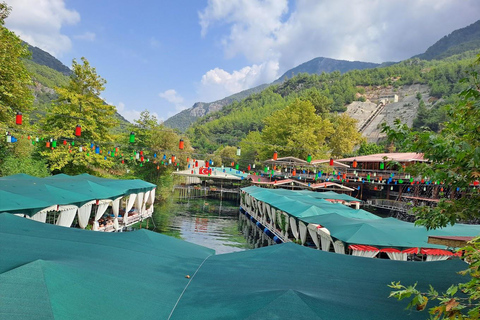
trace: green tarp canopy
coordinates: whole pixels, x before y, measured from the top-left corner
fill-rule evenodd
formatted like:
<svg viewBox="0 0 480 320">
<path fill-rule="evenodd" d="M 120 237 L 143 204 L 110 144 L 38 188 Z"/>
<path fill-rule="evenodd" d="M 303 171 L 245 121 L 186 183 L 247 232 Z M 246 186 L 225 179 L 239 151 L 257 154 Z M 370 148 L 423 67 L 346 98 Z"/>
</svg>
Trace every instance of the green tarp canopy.
<svg viewBox="0 0 480 320">
<path fill-rule="evenodd" d="M 214 254 L 213 250 L 160 234 L 144 230 L 132 232 L 112 233 L 96 232 L 50 225 L 4 213 L 0 217 L 0 319 L 166 319 L 189 280 L 184 276 L 192 275 L 207 257 Z"/>
<path fill-rule="evenodd" d="M 466 264 L 460 260 L 420 263 L 358 257 L 329 253 L 289 243 L 241 252 L 210 257 L 198 272 L 186 291 L 173 314 L 172 319 L 303 319 L 307 320 L 362 319 L 375 320 L 394 319 L 424 319 L 429 316 L 425 312 L 405 311 L 407 302 L 387 298 L 391 290 L 387 285 L 394 281 L 400 281 L 404 284 L 418 283 L 417 289 L 424 291 L 429 289 L 428 284 L 434 285 L 437 290 L 444 291 L 453 283 L 457 283 L 463 278 L 454 271 L 465 269 Z"/>
<path fill-rule="evenodd" d="M 363 201 L 354 197 L 344 194 L 340 194 L 333 191 L 315 192 L 314 192 L 307 190 L 297 190 L 299 191 L 294 191 L 294 195 L 293 196 L 301 197 L 305 197 L 306 196 L 319 199 L 340 200 L 350 202 L 363 202 Z M 291 192 L 290 190 L 282 189 L 277 189 L 279 194 L 287 194 Z"/>
<path fill-rule="evenodd" d="M 386 218 L 371 220 L 347 218 L 334 213 L 329 215 L 310 217 L 303 219 L 306 223 L 312 223 L 319 224 L 328 229 L 333 237 L 349 244 L 361 244 L 382 247 L 387 247 L 408 248 L 412 247 L 435 248 L 445 248 L 445 246 L 435 245 L 428 243 L 428 236 L 476 236 L 480 234 L 480 225 L 474 225 L 458 224 L 439 229 L 429 230 L 422 226 L 417 226 L 413 223 L 403 221 L 393 218 Z"/>
<path fill-rule="evenodd" d="M 324 199 L 356 201 L 361 201 L 347 195 L 338 194 L 334 192 L 326 192 L 328 196 L 318 196 L 323 192 L 284 190 L 286 189 L 267 189 L 254 186 L 242 188 L 242 190 L 259 200 L 265 202 L 278 209 L 286 212 L 292 216 L 301 219 L 308 217 L 337 213 L 342 216 L 360 219 L 381 219 L 377 216 L 364 210 L 357 210 L 338 203 L 332 203 Z"/>
<path fill-rule="evenodd" d="M 340 200 L 350 202 L 363 202 L 363 201 L 351 196 L 344 194 L 340 194 L 333 191 L 317 192 L 306 190 L 299 190 L 275 189 L 267 189 L 259 187 L 253 186 L 248 187 L 241 189 L 251 194 L 258 192 L 267 191 L 274 194 L 287 196 L 291 198 L 299 198 L 297 197 L 306 198 L 319 199 Z"/>
<path fill-rule="evenodd" d="M 101 178 L 85 174 L 74 176 L 70 176 L 62 174 L 44 178 L 38 178 L 23 174 L 19 174 L 0 178 L 0 212 L 20 213 L 25 214 L 32 215 L 41 210 L 53 205 L 72 205 L 81 206 L 89 201 L 99 199 L 114 199 L 124 195 L 148 191 L 156 187 L 155 185 L 141 180 L 122 180 Z"/>
<path fill-rule="evenodd" d="M 391 289 L 386 286 L 393 281 L 402 281 L 405 285 L 419 282 L 417 289 L 425 291 L 430 283 L 439 291 L 444 291 L 452 284 L 462 280 L 457 272 L 466 268 L 466 264 L 459 260 L 420 263 L 365 258 L 334 254 L 292 244 L 285 244 L 231 254 L 215 255 L 212 250 L 163 235 L 143 230 L 121 233 L 102 233 L 45 224 L 4 213 L 0 215 L 0 319 L 201 319 L 386 319 L 425 319 L 426 312 L 404 311 L 406 303 L 387 298 Z"/>
<path fill-rule="evenodd" d="M 367 211 L 354 209 L 341 204 L 331 203 L 316 195 L 321 192 L 287 190 L 283 189 L 268 189 L 256 187 L 248 187 L 241 190 L 256 198 L 308 224 L 313 223 L 327 228 L 331 236 L 349 244 L 359 244 L 383 247 L 409 248 L 413 247 L 434 248 L 445 248 L 445 246 L 428 244 L 428 236 L 432 235 L 447 236 L 480 236 L 480 225 L 472 225 L 458 224 L 435 230 L 428 230 L 424 227 L 417 226 L 413 223 L 403 221 L 393 218 L 381 218 Z"/>
</svg>

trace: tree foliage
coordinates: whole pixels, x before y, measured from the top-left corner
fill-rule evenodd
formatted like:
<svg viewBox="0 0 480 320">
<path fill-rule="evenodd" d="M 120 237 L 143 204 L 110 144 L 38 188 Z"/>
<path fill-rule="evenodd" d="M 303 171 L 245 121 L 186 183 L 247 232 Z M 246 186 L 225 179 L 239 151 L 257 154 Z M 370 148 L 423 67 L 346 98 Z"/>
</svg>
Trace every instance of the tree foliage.
<svg viewBox="0 0 480 320">
<path fill-rule="evenodd" d="M 11 9 L 4 3 L 0 3 L 0 121 L 9 123 L 13 123 L 13 120 L 15 112 L 23 112 L 27 111 L 33 101 L 33 96 L 29 87 L 32 83 L 31 79 L 21 59 L 29 57 L 29 52 L 27 48 L 16 34 L 3 26 L 5 18 L 7 18 Z"/>
<path fill-rule="evenodd" d="M 352 152 L 353 148 L 363 140 L 356 128 L 356 121 L 345 114 L 338 115 L 318 114 L 318 110 L 309 100 L 297 99 L 285 108 L 277 111 L 270 116 L 264 119 L 264 126 L 262 131 L 251 131 L 239 144 L 241 148 L 240 164 L 244 167 L 257 161 L 261 161 L 271 158 L 275 150 L 281 156 L 291 156 L 306 159 L 309 154 L 315 159 L 323 159 L 333 156 L 339 156 L 345 153 Z M 326 101 L 321 97 L 320 101 Z"/>
<path fill-rule="evenodd" d="M 480 162 L 480 84 L 478 70 L 480 59 L 480 54 L 468 78 L 461 81 L 470 86 L 460 93 L 458 101 L 446 108 L 449 120 L 443 124 L 443 128 L 439 133 L 428 130 L 420 131 L 413 131 L 405 125 L 397 122 L 394 128 L 385 125 L 384 130 L 392 140 L 403 146 L 422 153 L 430 162 L 412 167 L 412 174 L 422 175 L 433 181 L 437 181 L 448 187 L 451 191 L 450 198 L 443 198 L 436 207 L 420 207 L 415 210 L 418 219 L 416 223 L 424 225 L 428 228 L 438 228 L 461 221 L 478 219 L 480 215 L 480 193 L 478 188 L 473 187 L 480 178 L 479 166 Z M 411 305 L 419 305 L 424 308 L 428 298 L 439 301 L 439 306 L 431 308 L 430 312 L 437 319 L 478 319 L 480 315 L 480 283 L 479 238 L 465 248 L 466 260 L 470 263 L 470 267 L 464 273 L 469 279 L 464 283 L 453 286 L 443 295 L 439 295 L 434 291 L 423 293 L 416 291 L 415 286 L 404 287 L 400 284 L 393 284 L 392 288 L 397 290 L 391 295 L 400 298 L 409 298 L 414 295 Z M 464 299 L 457 294 L 457 289 L 467 295 Z"/>
<path fill-rule="evenodd" d="M 275 112 L 285 108 L 298 99 L 311 102 L 315 107 L 317 114 L 321 114 L 345 111 L 347 104 L 359 99 L 358 94 L 365 94 L 365 88 L 388 88 L 392 90 L 405 85 L 422 84 L 430 86 L 430 95 L 436 98 L 428 102 L 431 106 L 419 114 L 421 118 L 415 122 L 420 126 L 427 126 L 435 130 L 439 128 L 438 123 L 446 120 L 446 115 L 442 106 L 445 101 L 450 101 L 454 95 L 465 89 L 466 85 L 457 81 L 464 77 L 469 65 L 474 59 L 474 52 L 466 52 L 459 55 L 450 57 L 444 60 L 425 61 L 417 58 L 411 59 L 392 65 L 365 70 L 353 70 L 343 74 L 336 72 L 310 75 L 306 74 L 300 74 L 279 84 L 272 85 L 259 93 L 253 94 L 239 102 L 234 102 L 224 107 L 220 110 L 206 115 L 191 126 L 187 131 L 194 147 L 203 153 L 213 153 L 218 147 L 227 145 L 236 146 L 251 131 L 262 131 L 265 125 L 264 119 L 271 116 Z"/>
<path fill-rule="evenodd" d="M 241 155 L 239 161 L 240 165 L 244 168 L 248 166 L 248 165 L 252 165 L 258 162 L 259 164 L 260 156 L 262 153 L 263 146 L 262 139 L 262 134 L 258 131 L 250 131 L 247 135 L 239 144 L 241 148 Z M 267 158 L 271 158 L 272 155 L 266 155 Z"/>
<path fill-rule="evenodd" d="M 31 105 L 33 100 L 33 95 L 29 87 L 32 82 L 30 77 L 23 63 L 23 59 L 29 56 L 28 50 L 19 37 L 5 27 L 4 22 L 10 12 L 10 7 L 4 2 L 0 4 L 0 126 L 3 130 L 8 131 L 15 127 L 15 112 L 27 112 L 31 109 Z M 0 141 L 0 174 L 7 175 L 18 173 L 22 171 L 32 173 L 40 177 L 44 173 L 36 172 L 36 168 L 42 170 L 43 162 L 34 159 L 30 159 L 31 151 L 31 145 L 25 145 L 20 141 L 14 144 L 5 142 L 5 138 Z M 29 130 L 28 115 L 24 115 L 24 128 Z M 19 139 L 21 137 L 15 133 Z"/>
<path fill-rule="evenodd" d="M 362 136 L 362 134 L 358 132 L 357 127 L 357 121 L 349 116 L 345 113 L 338 115 L 336 114 L 331 117 L 331 121 L 335 130 L 333 134 L 331 134 L 328 140 L 328 144 L 330 151 L 330 155 L 337 158 L 345 154 L 352 152 L 355 147 L 365 140 Z"/>
<path fill-rule="evenodd" d="M 100 93 L 104 90 L 105 80 L 99 76 L 86 59 L 82 57 L 82 64 L 77 63 L 74 59 L 72 65 L 73 73 L 70 77 L 68 85 L 55 88 L 58 95 L 57 101 L 48 108 L 47 113 L 41 124 L 43 131 L 54 140 L 58 142 L 59 147 L 52 150 L 43 151 L 42 155 L 46 158 L 52 171 L 57 170 L 65 173 L 74 174 L 86 172 L 92 172 L 94 166 L 105 169 L 112 167 L 113 163 L 108 159 L 104 159 L 105 155 L 87 151 L 91 147 L 86 143 L 102 142 L 104 148 L 106 143 L 111 143 L 110 148 L 115 148 L 114 137 L 110 130 L 118 123 L 114 115 L 116 110 L 114 106 L 109 105 L 99 98 Z M 72 141 L 76 138 L 74 134 L 76 125 L 80 125 L 82 130 L 80 142 L 84 142 L 82 152 L 77 144 L 73 149 L 70 143 L 65 147 L 60 143 L 64 140 Z"/>
<path fill-rule="evenodd" d="M 135 132 L 135 143 L 132 147 L 135 152 L 142 152 L 146 160 L 142 163 L 138 161 L 133 162 L 131 168 L 136 177 L 143 179 L 156 184 L 160 187 L 158 194 L 163 194 L 162 187 L 165 187 L 164 182 L 168 181 L 169 188 L 171 180 L 164 177 L 171 174 L 175 168 L 174 164 L 166 166 L 165 164 L 174 155 L 178 164 L 182 166 L 186 165 L 186 159 L 191 153 L 191 148 L 189 140 L 184 138 L 184 150 L 179 150 L 179 143 L 180 137 L 173 129 L 165 127 L 156 117 L 156 116 L 145 110 L 140 113 L 140 118 L 135 120 L 135 124 L 130 129 Z M 165 154 L 166 160 L 162 160 Z"/>
<path fill-rule="evenodd" d="M 216 166 L 221 166 L 219 165 L 225 164 L 230 165 L 231 162 L 237 162 L 238 158 L 237 153 L 237 147 L 231 146 L 226 146 L 218 149 L 214 152 L 215 157 L 214 161 Z"/>
<path fill-rule="evenodd" d="M 316 110 L 312 103 L 308 101 L 297 100 L 285 109 L 277 111 L 269 117 L 265 119 L 265 126 L 262 132 L 262 138 L 265 143 L 264 151 L 271 157 L 274 151 L 305 159 L 309 153 L 314 158 L 326 158 L 329 150 L 326 146 L 326 140 L 335 132 L 332 124 L 328 119 L 324 119 L 320 116 L 316 114 Z"/>
<path fill-rule="evenodd" d="M 365 141 L 363 141 L 360 145 L 359 149 L 357 150 L 356 155 L 362 156 L 363 155 L 368 155 L 380 153 L 384 153 L 386 148 L 382 145 L 375 143 L 369 143 Z"/>
</svg>

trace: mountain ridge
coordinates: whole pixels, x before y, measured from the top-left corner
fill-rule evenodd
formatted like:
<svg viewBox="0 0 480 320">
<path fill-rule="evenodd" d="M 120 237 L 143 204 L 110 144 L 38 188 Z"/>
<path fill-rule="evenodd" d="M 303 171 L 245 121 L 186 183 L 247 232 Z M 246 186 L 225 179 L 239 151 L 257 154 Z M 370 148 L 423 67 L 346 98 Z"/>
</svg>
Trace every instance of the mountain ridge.
<svg viewBox="0 0 480 320">
<path fill-rule="evenodd" d="M 378 67 L 381 64 L 375 63 L 357 61 L 339 60 L 329 58 L 321 57 L 317 57 L 301 64 L 287 71 L 278 79 L 274 83 L 283 81 L 286 78 L 290 78 L 301 73 L 316 74 L 320 74 L 324 72 L 328 73 L 336 71 L 340 71 L 340 73 L 344 73 L 351 70 L 360 70 Z"/>
<path fill-rule="evenodd" d="M 317 57 L 287 71 L 279 78 L 272 83 L 249 89 L 242 91 L 242 95 L 235 94 L 213 102 L 207 103 L 196 102 L 191 108 L 186 109 L 175 115 L 167 119 L 164 123 L 166 126 L 184 131 L 201 117 L 213 112 L 217 111 L 234 101 L 239 101 L 252 94 L 260 92 L 269 86 L 281 83 L 290 77 L 303 73 L 314 74 L 328 73 L 334 71 L 347 72 L 353 70 L 361 70 L 386 67 L 396 64 L 398 62 L 384 62 L 380 64 L 367 62 L 339 60 L 322 57 Z M 436 42 L 423 53 L 412 57 L 424 60 L 443 59 L 465 52 L 480 48 L 480 19 L 474 23 L 462 28 L 453 31 Z"/>
<path fill-rule="evenodd" d="M 31 75 L 35 85 L 32 88 L 35 98 L 33 106 L 34 110 L 32 114 L 34 119 L 39 117 L 45 113 L 46 107 L 52 103 L 57 97 L 53 87 L 67 85 L 69 77 L 72 73 L 71 69 L 64 65 L 63 63 L 47 52 L 37 47 L 32 46 L 24 41 L 31 53 L 31 58 L 24 61 L 26 67 Z M 116 111 L 115 116 L 119 121 L 119 125 L 123 131 L 130 122 L 117 112 Z"/>
<path fill-rule="evenodd" d="M 463 28 L 458 29 L 443 37 L 428 48 L 424 53 L 414 56 L 414 58 L 419 58 L 424 60 L 443 59 L 456 54 L 478 48 L 480 47 L 480 20 L 479 20 Z"/>
<path fill-rule="evenodd" d="M 48 67 L 61 73 L 68 76 L 72 74 L 72 70 L 66 66 L 64 64 L 49 53 L 37 47 L 31 45 L 25 42 L 24 42 L 28 47 L 29 52 L 30 50 L 31 56 L 31 61 L 44 66 Z"/>
<path fill-rule="evenodd" d="M 339 71 L 343 73 L 353 70 L 362 70 L 382 66 L 381 64 L 366 62 L 342 60 L 321 57 L 317 57 L 302 64 L 294 68 L 288 70 L 279 78 L 273 82 L 268 84 L 264 84 L 257 86 L 209 103 L 197 102 L 191 107 L 180 112 L 164 121 L 165 126 L 184 131 L 198 119 L 210 113 L 221 110 L 225 106 L 235 101 L 239 101 L 255 93 L 259 93 L 269 86 L 281 83 L 285 80 L 301 73 L 316 74 L 320 74 L 324 72 L 329 73 L 335 71 Z"/>
</svg>

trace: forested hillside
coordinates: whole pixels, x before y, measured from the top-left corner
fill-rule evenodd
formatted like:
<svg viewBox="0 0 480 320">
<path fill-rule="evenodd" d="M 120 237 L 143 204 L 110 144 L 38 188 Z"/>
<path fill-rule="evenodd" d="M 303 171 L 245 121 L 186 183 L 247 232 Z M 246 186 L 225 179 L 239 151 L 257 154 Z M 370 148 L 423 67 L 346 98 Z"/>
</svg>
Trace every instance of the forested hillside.
<svg viewBox="0 0 480 320">
<path fill-rule="evenodd" d="M 441 60 L 455 55 L 455 59 L 471 58 L 471 51 L 480 49 L 480 20 L 471 25 L 453 32 L 449 35 L 444 37 L 427 49 L 425 53 L 413 57 L 423 60 Z M 353 70 L 360 70 L 393 66 L 394 62 L 385 62 L 381 64 L 353 61 L 338 60 L 320 57 L 318 57 L 289 70 L 282 75 L 279 79 L 271 84 L 276 85 L 281 84 L 285 80 L 301 73 L 314 74 L 329 73 L 335 71 L 339 71 L 343 73 Z M 268 86 L 266 85 L 253 88 L 211 103 L 205 103 L 201 102 L 197 103 L 191 108 L 184 110 L 178 114 L 173 116 L 165 121 L 165 125 L 183 131 L 201 117 L 213 112 L 217 111 L 231 103 L 238 102 L 250 95 L 260 92 Z M 337 106 L 340 110 L 345 107 L 338 104 L 339 98 L 336 99 Z M 439 90 L 438 86 L 437 88 L 433 88 L 434 92 Z"/>
<path fill-rule="evenodd" d="M 166 126 L 184 131 L 193 123 L 202 117 L 210 113 L 215 112 L 232 103 L 240 101 L 249 96 L 263 91 L 269 84 L 264 84 L 259 86 L 246 90 L 211 103 L 197 102 L 191 108 L 184 110 L 168 119 L 164 122 Z M 314 74 L 330 73 L 336 71 L 343 73 L 352 70 L 359 69 L 359 70 L 381 66 L 378 64 L 365 62 L 353 61 L 339 60 L 327 58 L 315 58 L 287 71 L 278 79 L 271 84 L 272 85 L 281 83 L 285 80 L 301 73 Z"/>
<path fill-rule="evenodd" d="M 284 80 L 292 77 L 301 73 L 313 74 L 330 73 L 336 71 L 343 73 L 347 72 L 351 70 L 360 70 L 374 68 L 379 66 L 381 64 L 367 62 L 355 61 L 338 60 L 327 58 L 322 57 L 318 57 L 304 63 L 300 64 L 300 65 L 285 72 L 275 83 L 280 82 Z"/>
<path fill-rule="evenodd" d="M 422 111 L 422 119 L 416 122 L 417 127 L 423 125 L 431 121 L 425 118 L 426 114 L 433 115 L 439 112 L 446 101 L 453 99 L 452 94 L 457 93 L 464 87 L 457 81 L 466 76 L 465 72 L 473 60 L 476 52 L 472 51 L 440 61 L 426 61 L 415 58 L 388 67 L 363 70 L 356 70 L 343 74 L 336 72 L 328 74 L 314 75 L 302 74 L 288 80 L 281 84 L 272 86 L 239 102 L 235 102 L 214 113 L 207 115 L 191 126 L 187 132 L 194 146 L 205 152 L 212 152 L 223 145 L 236 146 L 252 131 L 261 131 L 264 127 L 266 118 L 272 115 L 275 111 L 283 109 L 297 99 L 310 101 L 317 108 L 317 114 L 328 112 L 340 112 L 345 111 L 345 106 L 355 100 L 364 101 L 364 92 L 391 86 L 393 91 L 405 85 L 418 84 L 425 84 L 429 86 L 433 100 L 424 102 L 429 105 L 428 112 Z M 278 123 L 279 127 L 286 123 Z"/>
<path fill-rule="evenodd" d="M 440 59 L 446 58 L 458 54 L 468 51 L 480 48 L 480 20 L 466 27 L 454 31 L 450 34 L 445 36 L 430 47 L 422 54 L 415 57 L 417 57 L 425 60 Z"/>
<path fill-rule="evenodd" d="M 261 85 L 256 87 L 246 90 L 240 92 L 222 99 L 210 103 L 200 102 L 195 103 L 191 108 L 183 110 L 177 114 L 171 117 L 164 122 L 164 125 L 170 128 L 178 129 L 183 132 L 193 123 L 201 117 L 207 114 L 217 111 L 221 109 L 225 106 L 235 101 L 240 101 L 249 96 L 255 93 L 260 92 L 269 85 Z"/>
<path fill-rule="evenodd" d="M 39 65 L 45 66 L 61 73 L 68 76 L 73 72 L 66 66 L 57 59 L 48 53 L 49 52 L 44 51 L 37 47 L 32 46 L 27 43 L 25 43 L 28 47 L 28 49 L 31 53 L 31 61 Z"/>
</svg>

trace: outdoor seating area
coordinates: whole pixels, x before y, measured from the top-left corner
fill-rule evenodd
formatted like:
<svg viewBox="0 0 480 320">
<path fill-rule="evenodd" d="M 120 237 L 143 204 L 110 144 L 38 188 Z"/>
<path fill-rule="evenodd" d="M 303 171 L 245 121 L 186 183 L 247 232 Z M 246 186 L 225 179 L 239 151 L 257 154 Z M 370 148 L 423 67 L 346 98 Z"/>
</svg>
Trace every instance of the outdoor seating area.
<svg viewBox="0 0 480 320">
<path fill-rule="evenodd" d="M 85 174 L 74 176 L 70 176 L 62 174 L 45 178 L 38 178 L 22 174 L 0 178 L 0 212 L 7 212 L 40 222 L 54 224 L 65 227 L 76 227 L 82 229 L 88 229 L 107 232 L 120 231 L 138 222 L 151 217 L 154 210 L 155 192 L 155 185 L 141 180 L 122 180 L 99 178 Z"/>
<path fill-rule="evenodd" d="M 366 257 L 383 257 L 395 260 L 411 260 L 428 261 L 445 260 L 456 256 L 452 248 L 427 242 L 429 236 L 477 236 L 480 232 L 480 226 L 460 224 L 439 229 L 432 230 L 393 218 L 383 218 L 361 209 L 354 209 L 348 206 L 360 200 L 347 195 L 325 192 L 300 191 L 280 189 L 269 189 L 253 186 L 242 189 L 241 202 L 241 212 L 248 215 L 262 228 L 267 228 L 265 232 L 272 231 L 284 242 L 292 241 L 321 250 Z M 347 205 L 334 203 L 340 200 Z"/>
</svg>

